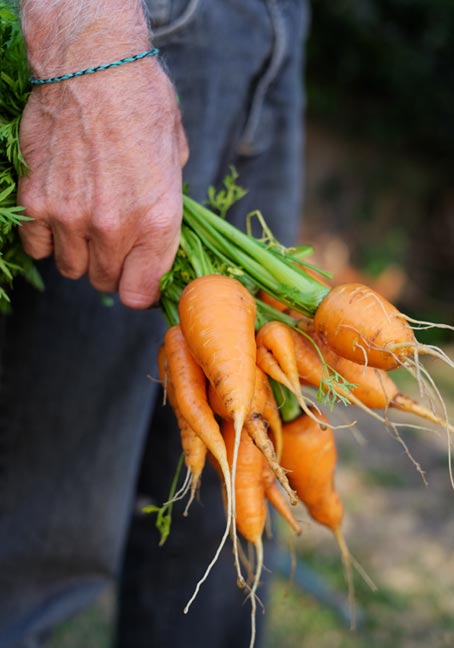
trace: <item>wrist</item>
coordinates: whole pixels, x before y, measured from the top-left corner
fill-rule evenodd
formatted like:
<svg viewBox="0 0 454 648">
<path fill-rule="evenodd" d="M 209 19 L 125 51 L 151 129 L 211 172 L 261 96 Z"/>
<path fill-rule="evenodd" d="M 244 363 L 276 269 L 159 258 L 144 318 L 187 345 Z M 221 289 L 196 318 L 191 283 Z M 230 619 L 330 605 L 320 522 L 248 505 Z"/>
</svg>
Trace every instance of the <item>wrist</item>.
<svg viewBox="0 0 454 648">
<path fill-rule="evenodd" d="M 46 0 L 26 0 L 23 2 L 22 25 L 31 71 L 36 77 L 59 75 L 81 68 L 99 65 L 137 53 L 150 48 L 150 37 L 140 0 L 121 1 L 117 0 L 85 2 L 82 10 L 76 6 L 81 4 L 72 0 L 62 0 L 50 3 Z"/>
</svg>

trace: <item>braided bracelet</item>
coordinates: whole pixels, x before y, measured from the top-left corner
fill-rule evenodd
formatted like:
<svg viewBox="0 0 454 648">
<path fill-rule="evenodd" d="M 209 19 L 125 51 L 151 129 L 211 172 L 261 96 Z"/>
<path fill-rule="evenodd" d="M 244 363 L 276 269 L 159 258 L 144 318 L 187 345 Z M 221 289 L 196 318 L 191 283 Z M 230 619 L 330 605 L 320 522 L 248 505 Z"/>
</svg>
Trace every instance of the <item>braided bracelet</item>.
<svg viewBox="0 0 454 648">
<path fill-rule="evenodd" d="M 90 74 L 100 71 L 121 66 L 125 64 L 130 63 L 149 57 L 158 55 L 159 50 L 155 48 L 150 50 L 106 64 L 104 64 L 59 76 L 41 79 L 30 77 L 30 83 L 34 85 L 42 85 L 54 83 L 67 80 L 73 78 Z"/>
</svg>

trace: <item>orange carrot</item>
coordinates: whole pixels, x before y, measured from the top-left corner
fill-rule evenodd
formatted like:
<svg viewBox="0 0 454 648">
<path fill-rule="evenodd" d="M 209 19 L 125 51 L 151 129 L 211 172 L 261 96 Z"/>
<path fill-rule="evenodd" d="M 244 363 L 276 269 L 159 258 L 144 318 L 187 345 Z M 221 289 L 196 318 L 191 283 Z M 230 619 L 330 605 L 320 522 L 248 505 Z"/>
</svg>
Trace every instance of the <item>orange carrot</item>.
<svg viewBox="0 0 454 648">
<path fill-rule="evenodd" d="M 301 392 L 300 383 L 294 345 L 294 330 L 280 321 L 270 321 L 261 327 L 256 336 L 257 350 L 257 365 L 272 378 L 282 384 L 294 394 L 301 409 L 309 415 L 316 417 L 307 405 L 304 397 Z"/>
<path fill-rule="evenodd" d="M 260 290 L 257 295 L 258 298 L 267 305 L 271 306 L 280 312 L 288 313 L 288 306 L 274 297 L 270 295 L 266 292 L 262 290 Z"/>
<path fill-rule="evenodd" d="M 284 489 L 287 493 L 290 500 L 293 504 L 297 504 L 297 498 L 294 492 L 290 487 L 287 476 L 278 462 L 272 442 L 267 433 L 268 425 L 263 412 L 269 395 L 267 387 L 269 386 L 266 375 L 256 366 L 256 376 L 254 394 L 249 411 L 244 424 L 244 428 L 260 451 L 262 452 L 268 463 Z M 208 392 L 208 398 L 211 406 L 216 414 L 227 420 L 231 418 L 214 388 L 210 385 Z"/>
<path fill-rule="evenodd" d="M 353 582 L 351 564 L 351 556 L 342 533 L 341 526 L 344 511 L 342 503 L 334 484 L 334 475 L 337 457 L 334 435 L 327 418 L 322 415 L 318 414 L 318 418 L 327 424 L 322 426 L 305 414 L 291 422 L 284 424 L 283 429 L 284 440 L 282 457 L 281 461 L 284 468 L 289 471 L 289 479 L 313 519 L 330 529 L 336 538 L 341 554 L 348 583 L 352 626 L 354 623 L 354 601 Z"/>
<path fill-rule="evenodd" d="M 236 444 L 231 471 L 232 497 L 232 522 L 235 527 L 235 505 L 234 488 L 237 458 L 240 436 L 254 393 L 256 357 L 255 332 L 256 305 L 253 298 L 246 288 L 236 279 L 221 275 L 206 275 L 193 280 L 182 292 L 178 308 L 182 331 L 193 356 L 220 397 L 234 424 L 236 432 Z M 239 582 L 243 583 L 237 548 L 236 532 L 233 532 L 234 552 Z"/>
<path fill-rule="evenodd" d="M 361 284 L 354 283 L 339 285 L 331 290 L 319 305 L 314 317 L 314 329 L 328 345 L 338 354 L 350 360 L 382 369 L 389 370 L 401 365 L 415 350 L 417 343 L 412 329 L 403 315 L 391 304 L 375 291 Z"/>
<path fill-rule="evenodd" d="M 158 362 L 159 374 L 169 402 L 176 416 L 180 433 L 182 446 L 185 458 L 185 463 L 189 471 L 191 478 L 190 484 L 191 492 L 190 498 L 186 507 L 185 514 L 193 500 L 199 487 L 201 475 L 206 461 L 207 448 L 204 442 L 199 436 L 190 426 L 181 413 L 177 403 L 174 386 L 168 371 L 166 354 L 164 345 L 159 349 L 158 356 Z"/>
<path fill-rule="evenodd" d="M 260 290 L 257 295 L 258 299 L 259 299 L 264 303 L 274 308 L 278 311 L 287 315 L 288 315 L 298 321 L 303 320 L 307 320 L 307 318 L 299 312 L 295 311 L 282 302 L 262 290 Z"/>
<path fill-rule="evenodd" d="M 301 535 L 301 528 L 294 516 L 286 498 L 284 496 L 277 483 L 274 475 L 268 464 L 264 461 L 263 472 L 263 478 L 266 498 L 281 516 L 290 525 L 297 535 Z"/>
<path fill-rule="evenodd" d="M 282 423 L 277 404 L 270 384 L 265 375 L 265 380 L 263 383 L 263 387 L 265 395 L 265 401 L 263 409 L 263 415 L 268 424 L 268 431 L 272 439 L 275 448 L 276 456 L 279 462 L 282 451 Z"/>
<path fill-rule="evenodd" d="M 269 351 L 276 360 L 282 372 L 286 375 L 294 393 L 300 394 L 300 387 L 298 373 L 296 362 L 291 328 L 279 321 L 269 321 L 260 328 L 256 335 L 256 341 L 257 347 L 263 347 Z"/>
<path fill-rule="evenodd" d="M 290 487 L 286 474 L 278 462 L 273 444 L 268 435 L 268 423 L 264 416 L 265 405 L 269 396 L 269 384 L 266 375 L 261 371 L 259 367 L 256 367 L 256 375 L 254 395 L 249 413 L 245 423 L 245 429 L 265 457 L 271 469 L 281 484 L 288 496 L 291 503 L 296 505 L 297 501 L 296 495 Z"/>
<path fill-rule="evenodd" d="M 239 449 L 237 455 L 237 467 L 235 484 L 236 514 L 237 527 L 245 539 L 253 544 L 255 548 L 257 561 L 255 574 L 251 590 L 251 635 L 250 648 L 254 644 L 255 636 L 256 591 L 258 587 L 263 566 L 263 548 L 262 537 L 265 526 L 267 513 L 265 499 L 265 491 L 263 477 L 264 458 L 247 433 L 241 430 Z M 236 441 L 236 431 L 231 421 L 223 421 L 222 430 L 225 442 L 229 464 L 233 466 Z"/>
<path fill-rule="evenodd" d="M 312 338 L 317 345 L 325 362 L 349 383 L 354 386 L 349 392 L 340 385 L 331 384 L 331 388 L 342 397 L 359 406 L 363 405 L 369 409 L 384 409 L 391 408 L 410 413 L 439 425 L 445 425 L 444 421 L 428 408 L 402 393 L 386 371 L 357 363 L 340 356 L 324 343 L 320 336 L 312 332 Z M 327 370 L 313 343 L 303 334 L 292 331 L 298 370 L 301 382 L 318 388 L 323 380 L 327 375 Z"/>
<path fill-rule="evenodd" d="M 235 486 L 235 490 L 237 497 L 237 505 L 236 512 L 238 529 L 246 540 L 255 544 L 262 536 L 266 518 L 266 509 L 264 493 L 263 472 L 263 456 L 244 429 L 240 437 L 237 468 L 237 478 Z M 233 458 L 235 439 L 235 433 L 232 421 L 222 421 L 222 432 L 224 439 L 230 467 L 233 462 Z"/>
<path fill-rule="evenodd" d="M 195 591 L 185 609 L 186 613 L 216 561 L 233 525 L 233 507 L 232 484 L 224 441 L 219 427 L 207 400 L 206 383 L 205 374 L 192 355 L 179 325 L 172 327 L 166 332 L 164 342 L 168 365 L 168 371 L 174 388 L 177 405 L 182 415 L 196 434 L 200 437 L 217 461 L 223 474 L 227 498 L 227 520 L 226 529 L 216 553 L 203 576 L 197 584 Z"/>
<path fill-rule="evenodd" d="M 315 520 L 335 531 L 340 526 L 343 515 L 343 508 L 340 498 L 335 490 L 333 481 L 337 455 L 334 439 L 334 435 L 327 418 L 323 414 L 318 414 L 318 418 L 327 425 L 320 425 L 307 415 L 303 415 L 293 421 L 283 425 L 283 431 L 284 441 L 281 462 L 284 469 L 288 471 L 289 480 Z"/>
<path fill-rule="evenodd" d="M 257 364 L 261 369 L 265 373 L 276 381 L 284 385 L 287 389 L 293 393 L 293 388 L 288 378 L 279 365 L 279 364 L 271 351 L 264 347 L 258 345 L 256 354 Z"/>
<path fill-rule="evenodd" d="M 349 393 L 339 385 L 332 385 L 332 389 L 342 396 L 348 399 L 352 396 L 362 402 L 366 407 L 382 409 L 387 408 L 398 391 L 397 387 L 390 377 L 386 372 L 352 362 L 336 354 L 314 333 L 312 337 L 320 352 L 318 352 L 312 341 L 304 335 L 297 332 L 293 332 L 296 360 L 301 382 L 318 388 L 328 374 L 328 370 L 324 362 L 337 372 L 350 383 L 356 385 Z"/>
<path fill-rule="evenodd" d="M 256 355 L 255 334 L 255 300 L 237 279 L 220 275 L 207 275 L 195 279 L 184 290 L 179 301 L 179 312 L 181 328 L 194 357 L 221 398 L 235 425 L 236 429 L 241 428 L 249 410 L 254 391 Z"/>
</svg>

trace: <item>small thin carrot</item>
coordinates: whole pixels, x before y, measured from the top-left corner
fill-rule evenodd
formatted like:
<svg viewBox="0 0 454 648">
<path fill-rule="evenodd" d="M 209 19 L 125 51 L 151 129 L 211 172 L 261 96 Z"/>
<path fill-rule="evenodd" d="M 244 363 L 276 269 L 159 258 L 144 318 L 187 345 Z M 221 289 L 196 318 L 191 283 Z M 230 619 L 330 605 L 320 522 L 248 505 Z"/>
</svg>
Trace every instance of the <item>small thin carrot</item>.
<svg viewBox="0 0 454 648">
<path fill-rule="evenodd" d="M 266 376 L 265 375 L 262 385 L 265 397 L 265 402 L 263 408 L 263 415 L 268 424 L 268 432 L 272 439 L 276 454 L 276 457 L 279 462 L 282 451 L 282 421 L 279 412 L 278 406 L 275 399 L 272 388 Z"/>
<path fill-rule="evenodd" d="M 354 594 L 351 562 L 351 556 L 342 533 L 341 527 L 344 511 L 343 505 L 334 483 L 334 475 L 337 458 L 337 453 L 333 431 L 329 424 L 329 420 L 319 413 L 318 418 L 326 424 L 322 426 L 309 416 L 303 415 L 291 422 L 284 424 L 283 429 L 284 441 L 282 459 L 282 466 L 289 471 L 289 479 L 313 519 L 330 529 L 336 538 L 341 554 L 349 590 L 349 595 L 352 627 L 354 623 Z"/>
<path fill-rule="evenodd" d="M 233 521 L 233 501 L 231 476 L 224 442 L 220 429 L 207 400 L 207 390 L 205 374 L 192 355 L 179 325 L 175 325 L 166 331 L 164 343 L 170 379 L 174 387 L 177 404 L 181 414 L 191 427 L 195 431 L 218 462 L 224 478 L 227 498 L 227 518 L 226 529 L 214 557 L 208 566 L 206 572 L 199 581 L 194 592 L 185 609 L 185 614 L 198 593 L 200 587 L 207 577 L 218 558 L 221 550 L 227 540 Z"/>
<path fill-rule="evenodd" d="M 245 429 L 266 459 L 272 471 L 284 489 L 292 505 L 297 503 L 297 496 L 291 488 L 286 474 L 280 465 L 277 459 L 273 444 L 268 435 L 268 423 L 265 418 L 264 412 L 266 403 L 269 396 L 269 385 L 267 377 L 263 371 L 258 367 L 256 367 L 256 377 L 254 395 L 251 405 L 251 409 L 245 422 Z"/>
<path fill-rule="evenodd" d="M 301 382 L 319 388 L 322 382 L 327 376 L 328 370 L 323 360 L 353 387 L 349 390 L 343 389 L 341 385 L 331 384 L 331 388 L 342 397 L 348 400 L 353 404 L 371 409 L 384 409 L 391 408 L 413 414 L 441 426 L 446 426 L 446 422 L 425 406 L 399 391 L 398 387 L 389 374 L 384 370 L 356 363 L 337 354 L 325 343 L 320 336 L 313 332 L 311 337 L 319 349 L 320 355 L 314 345 L 305 335 L 292 331 L 298 370 Z"/>
<path fill-rule="evenodd" d="M 238 529 L 245 539 L 254 545 L 256 554 L 256 569 L 250 592 L 251 600 L 251 633 L 250 648 L 254 645 L 256 630 L 255 618 L 256 614 L 256 592 L 258 587 L 263 566 L 263 545 L 262 538 L 267 515 L 263 474 L 264 457 L 247 433 L 242 429 L 237 457 L 237 466 L 235 486 L 236 505 L 236 520 Z M 236 432 L 232 421 L 223 421 L 222 430 L 225 442 L 229 464 L 233 465 L 236 441 Z"/>
<path fill-rule="evenodd" d="M 264 347 L 273 355 L 282 371 L 287 377 L 293 391 L 297 394 L 300 392 L 300 386 L 293 345 L 292 329 L 286 325 L 278 321 L 269 321 L 260 328 L 256 335 L 256 341 L 257 347 Z"/>
<path fill-rule="evenodd" d="M 294 394 L 302 410 L 310 416 L 317 417 L 307 405 L 301 390 L 294 344 L 294 330 L 280 321 L 269 321 L 260 328 L 256 335 L 257 351 L 257 365 L 268 375 L 282 384 Z"/>
<path fill-rule="evenodd" d="M 287 389 L 293 393 L 293 388 L 288 378 L 279 365 L 276 359 L 270 350 L 262 346 L 258 346 L 256 356 L 257 364 L 262 370 L 265 373 L 276 381 L 284 385 Z"/>
<path fill-rule="evenodd" d="M 184 514 L 186 515 L 190 505 L 194 499 L 200 484 L 201 475 L 205 465 L 207 450 L 205 443 L 200 437 L 191 427 L 183 416 L 178 406 L 174 386 L 168 371 L 167 364 L 167 359 L 164 344 L 159 348 L 158 357 L 158 366 L 160 378 L 170 405 L 174 411 L 177 419 L 186 465 L 191 477 L 189 485 L 191 492 Z"/>
<path fill-rule="evenodd" d="M 292 421 L 283 425 L 284 444 L 281 462 L 284 468 L 289 471 L 288 476 L 300 499 L 304 502 L 312 516 L 320 523 L 334 530 L 340 526 L 343 515 L 343 508 L 340 498 L 335 490 L 333 480 L 337 457 L 333 431 L 329 425 L 329 421 L 324 415 L 318 414 L 319 419 L 327 425 L 320 425 L 305 414 Z"/>
<path fill-rule="evenodd" d="M 277 483 L 274 474 L 267 463 L 265 461 L 263 468 L 263 478 L 266 498 L 275 509 L 281 516 L 291 527 L 298 536 L 302 533 L 301 528 L 294 515 L 288 503 L 288 501 L 284 496 Z"/>
<path fill-rule="evenodd" d="M 269 386 L 266 375 L 256 366 L 256 376 L 254 394 L 249 411 L 244 424 L 244 428 L 260 451 L 262 452 L 273 472 L 286 492 L 290 500 L 293 504 L 297 504 L 297 498 L 290 486 L 285 472 L 280 465 L 277 459 L 273 444 L 268 435 L 268 423 L 265 418 L 264 411 L 269 394 L 268 390 Z M 211 406 L 216 413 L 224 419 L 231 419 L 216 391 L 210 384 L 208 391 L 208 398 Z"/>
</svg>

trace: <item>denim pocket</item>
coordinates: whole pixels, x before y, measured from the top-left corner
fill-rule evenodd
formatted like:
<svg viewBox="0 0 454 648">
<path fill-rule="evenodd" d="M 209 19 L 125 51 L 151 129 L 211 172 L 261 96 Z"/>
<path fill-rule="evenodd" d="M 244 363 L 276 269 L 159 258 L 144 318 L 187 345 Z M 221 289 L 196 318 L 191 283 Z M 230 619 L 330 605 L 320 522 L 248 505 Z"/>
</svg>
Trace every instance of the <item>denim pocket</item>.
<svg viewBox="0 0 454 648">
<path fill-rule="evenodd" d="M 251 98 L 247 117 L 237 149 L 238 154 L 244 157 L 251 157 L 262 154 L 269 149 L 276 136 L 279 120 L 286 111 L 285 105 L 294 101 L 295 92 L 299 92 L 295 85 L 301 80 L 299 76 L 300 69 L 294 69 L 301 56 L 309 18 L 307 0 L 263 0 L 268 12 L 272 35 L 272 42 L 270 55 L 261 75 L 256 81 Z"/>
<path fill-rule="evenodd" d="M 147 19 L 150 25 L 153 39 L 153 42 L 158 41 L 160 44 L 166 37 L 171 36 L 187 27 L 195 16 L 202 0 L 145 0 L 144 5 Z"/>
</svg>

